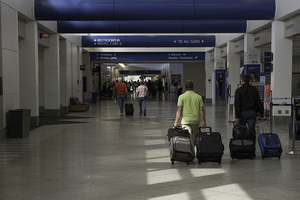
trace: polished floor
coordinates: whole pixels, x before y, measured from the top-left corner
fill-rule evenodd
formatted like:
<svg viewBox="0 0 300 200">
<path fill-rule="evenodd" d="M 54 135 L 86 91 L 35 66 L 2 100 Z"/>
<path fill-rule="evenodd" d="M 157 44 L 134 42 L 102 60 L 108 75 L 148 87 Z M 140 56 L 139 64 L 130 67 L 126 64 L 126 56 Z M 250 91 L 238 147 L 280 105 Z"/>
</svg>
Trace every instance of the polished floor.
<svg viewBox="0 0 300 200">
<path fill-rule="evenodd" d="M 225 146 L 225 151 L 221 164 L 213 163 L 205 163 L 199 164 L 195 162 L 189 165 L 177 162 L 172 166 L 169 157 L 169 152 L 166 134 L 167 129 L 173 125 L 177 106 L 175 97 L 171 94 L 159 100 L 155 99 L 147 101 L 147 116 L 138 116 L 138 102 L 134 102 L 135 112 L 134 116 L 120 116 L 117 104 L 112 100 L 104 100 L 90 106 L 90 111 L 71 113 L 66 117 L 55 120 L 49 118 L 49 123 L 31 130 L 29 137 L 18 139 L 8 139 L 0 142 L 0 199 L 15 200 L 55 199 L 70 200 L 96 199 L 107 200 L 165 200 L 169 199 L 188 200 L 194 199 L 209 200 L 299 200 L 300 170 L 300 156 L 285 155 L 292 149 L 292 144 L 288 136 L 288 125 L 275 125 L 274 132 L 278 133 L 281 139 L 284 151 L 281 158 L 268 158 L 263 160 L 257 147 L 257 157 L 253 160 L 234 160 L 230 158 L 228 145 L 231 134 L 232 125 L 228 122 L 226 106 L 217 106 L 205 105 L 207 125 L 222 134 L 222 139 Z M 300 145 L 297 140 L 295 149 L 300 151 Z"/>
</svg>

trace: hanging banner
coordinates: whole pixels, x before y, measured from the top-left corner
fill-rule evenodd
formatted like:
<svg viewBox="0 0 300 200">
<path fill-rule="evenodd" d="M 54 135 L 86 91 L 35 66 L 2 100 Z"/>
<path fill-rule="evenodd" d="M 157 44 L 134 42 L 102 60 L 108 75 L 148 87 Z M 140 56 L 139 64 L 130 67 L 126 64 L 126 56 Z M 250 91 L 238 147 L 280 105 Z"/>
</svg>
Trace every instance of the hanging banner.
<svg viewBox="0 0 300 200">
<path fill-rule="evenodd" d="M 215 93 L 215 101 L 225 101 L 225 79 L 226 81 L 225 76 L 225 70 L 215 70 L 215 77 L 216 83 L 215 88 L 216 86 Z"/>
<path fill-rule="evenodd" d="M 255 82 L 260 82 L 260 64 L 247 64 L 249 65 L 244 65 L 244 74 L 246 74 L 250 76 L 250 83 Z"/>
</svg>

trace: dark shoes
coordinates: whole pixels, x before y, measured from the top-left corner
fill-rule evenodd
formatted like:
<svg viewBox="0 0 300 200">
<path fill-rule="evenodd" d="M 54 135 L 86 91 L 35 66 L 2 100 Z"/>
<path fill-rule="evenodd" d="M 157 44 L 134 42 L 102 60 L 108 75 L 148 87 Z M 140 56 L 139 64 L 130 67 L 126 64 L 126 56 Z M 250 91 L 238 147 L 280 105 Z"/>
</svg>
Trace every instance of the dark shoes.
<svg viewBox="0 0 300 200">
<path fill-rule="evenodd" d="M 144 116 L 146 116 L 146 113 L 144 113 Z"/>
</svg>

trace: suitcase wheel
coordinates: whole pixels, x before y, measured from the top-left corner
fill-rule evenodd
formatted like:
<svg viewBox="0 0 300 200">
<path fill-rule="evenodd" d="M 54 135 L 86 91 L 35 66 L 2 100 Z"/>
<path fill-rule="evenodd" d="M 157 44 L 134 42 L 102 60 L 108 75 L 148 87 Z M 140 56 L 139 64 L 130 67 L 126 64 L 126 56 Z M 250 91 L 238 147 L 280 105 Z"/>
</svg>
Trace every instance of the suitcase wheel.
<svg viewBox="0 0 300 200">
<path fill-rule="evenodd" d="M 221 164 L 221 161 L 218 161 L 218 164 Z"/>
<path fill-rule="evenodd" d="M 201 164 L 202 163 L 199 159 L 198 162 L 198 164 Z"/>
<path fill-rule="evenodd" d="M 279 155 L 278 159 L 282 158 L 280 157 Z"/>
<path fill-rule="evenodd" d="M 189 165 L 189 162 L 187 162 L 187 165 Z"/>
</svg>

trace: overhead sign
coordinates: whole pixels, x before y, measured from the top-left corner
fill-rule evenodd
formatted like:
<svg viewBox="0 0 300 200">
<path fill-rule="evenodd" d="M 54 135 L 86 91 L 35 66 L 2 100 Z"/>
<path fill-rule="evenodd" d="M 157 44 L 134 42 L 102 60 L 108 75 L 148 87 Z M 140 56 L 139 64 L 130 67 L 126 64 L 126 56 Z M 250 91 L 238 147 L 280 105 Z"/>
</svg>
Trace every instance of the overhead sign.
<svg viewBox="0 0 300 200">
<path fill-rule="evenodd" d="M 264 62 L 272 62 L 273 60 L 273 53 L 271 52 L 264 52 Z"/>
<path fill-rule="evenodd" d="M 176 61 L 204 61 L 205 59 L 205 52 L 187 52 L 183 53 L 177 52 L 172 53 L 164 52 L 121 52 L 113 53 L 95 52 L 91 52 L 90 55 L 90 60 L 93 61 L 110 61 L 114 62 L 127 61 Z"/>
<path fill-rule="evenodd" d="M 82 47 L 215 47 L 215 36 L 82 36 Z"/>
<path fill-rule="evenodd" d="M 264 68 L 264 72 L 267 73 L 271 73 L 273 70 L 273 64 L 271 63 L 263 63 Z"/>
</svg>

